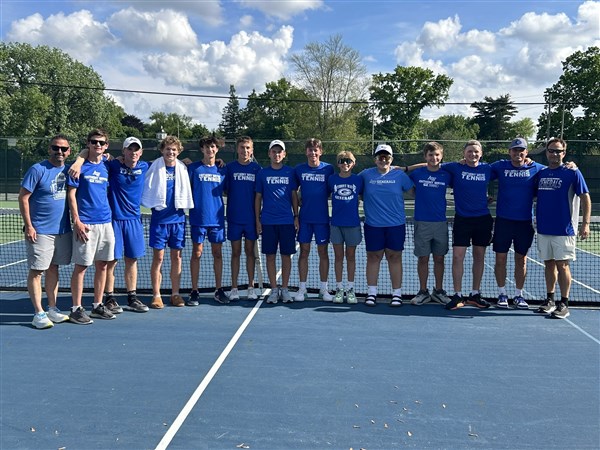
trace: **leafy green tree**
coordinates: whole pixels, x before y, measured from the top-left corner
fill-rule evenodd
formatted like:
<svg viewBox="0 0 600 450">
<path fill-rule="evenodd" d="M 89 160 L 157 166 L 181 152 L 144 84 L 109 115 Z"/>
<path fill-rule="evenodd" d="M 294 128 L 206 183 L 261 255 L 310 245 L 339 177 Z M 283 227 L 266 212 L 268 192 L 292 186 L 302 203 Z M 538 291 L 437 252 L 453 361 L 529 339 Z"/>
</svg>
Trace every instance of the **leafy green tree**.
<svg viewBox="0 0 600 450">
<path fill-rule="evenodd" d="M 234 139 L 240 135 L 240 130 L 242 125 L 242 121 L 240 113 L 240 106 L 234 85 L 230 85 L 229 95 L 230 94 L 229 100 L 223 111 L 222 120 L 219 126 L 219 129 L 222 135 L 227 139 Z"/>
<path fill-rule="evenodd" d="M 565 139 L 578 140 L 596 140 L 600 134 L 600 83 L 600 47 L 595 46 L 583 51 L 578 51 L 567 57 L 563 64 L 563 73 L 555 84 L 545 91 L 545 100 L 550 106 L 550 118 L 548 116 L 548 112 L 543 113 L 538 120 L 538 139 L 545 139 L 549 130 L 549 136 L 558 136 L 563 135 Z M 550 127 L 548 131 L 548 123 L 550 119 Z"/>
<path fill-rule="evenodd" d="M 24 43 L 0 43 L 0 135 L 25 137 L 48 137 L 59 132 L 76 138 L 85 137 L 91 128 L 102 127 L 113 137 L 123 135 L 120 119 L 125 115 L 123 110 L 104 94 L 104 84 L 100 76 L 91 68 L 73 59 L 61 50 L 44 46 L 35 47 Z M 22 151 L 45 154 L 45 142 L 39 141 L 40 145 L 30 146 L 18 146 Z"/>
<path fill-rule="evenodd" d="M 191 116 L 181 115 L 177 113 L 167 113 L 155 111 L 151 113 L 150 118 L 151 122 L 146 128 L 146 136 L 153 138 L 162 130 L 170 135 L 178 136 L 180 139 L 185 140 L 192 138 L 193 135 L 192 130 L 193 125 Z"/>
<path fill-rule="evenodd" d="M 518 112 L 508 93 L 495 99 L 491 97 L 485 96 L 483 102 L 473 102 L 470 106 L 476 110 L 475 115 L 471 121 L 479 126 L 479 131 L 478 138 L 482 140 L 498 140 L 496 141 L 511 139 L 513 130 L 511 129 L 510 120 Z"/>
<path fill-rule="evenodd" d="M 377 74 L 373 75 L 373 80 L 369 89 L 371 108 L 364 108 L 360 124 L 360 129 L 363 134 L 370 134 L 373 123 L 375 141 L 390 141 L 404 139 L 416 139 L 420 137 L 420 114 L 424 108 L 432 106 L 443 106 L 448 97 L 453 80 L 445 75 L 435 75 L 431 70 L 418 67 L 407 67 L 397 66 L 393 73 Z"/>
<path fill-rule="evenodd" d="M 508 131 L 510 140 L 511 139 L 518 136 L 529 138 L 535 136 L 536 128 L 535 124 L 531 118 L 525 118 L 523 119 L 509 123 Z"/>
<path fill-rule="evenodd" d="M 470 119 L 459 115 L 443 115 L 429 122 L 426 122 L 423 127 L 425 138 L 431 140 L 440 142 L 444 147 L 444 159 L 448 161 L 458 159 L 462 154 L 462 150 L 465 142 L 477 136 L 479 129 L 477 124 L 472 123 Z"/>
</svg>

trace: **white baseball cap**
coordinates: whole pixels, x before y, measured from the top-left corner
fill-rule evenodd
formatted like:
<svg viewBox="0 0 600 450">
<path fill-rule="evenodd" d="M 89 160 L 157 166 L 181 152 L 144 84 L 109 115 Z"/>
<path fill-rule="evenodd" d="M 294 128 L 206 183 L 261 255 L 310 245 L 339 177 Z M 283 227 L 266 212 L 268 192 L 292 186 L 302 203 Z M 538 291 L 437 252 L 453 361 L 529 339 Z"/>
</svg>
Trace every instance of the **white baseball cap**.
<svg viewBox="0 0 600 450">
<path fill-rule="evenodd" d="M 125 139 L 123 143 L 123 148 L 127 148 L 133 144 L 137 144 L 140 148 L 142 148 L 142 144 L 140 140 L 138 138 L 134 137 L 129 137 Z"/>
<path fill-rule="evenodd" d="M 269 145 L 269 151 L 272 147 L 276 146 L 280 146 L 285 152 L 286 148 L 284 142 L 283 142 L 280 140 L 273 140 Z"/>
<path fill-rule="evenodd" d="M 389 155 L 389 156 L 393 156 L 393 152 L 391 147 L 389 145 L 385 144 L 379 144 L 376 148 L 374 154 L 375 155 L 377 155 L 381 153 L 385 153 Z"/>
</svg>

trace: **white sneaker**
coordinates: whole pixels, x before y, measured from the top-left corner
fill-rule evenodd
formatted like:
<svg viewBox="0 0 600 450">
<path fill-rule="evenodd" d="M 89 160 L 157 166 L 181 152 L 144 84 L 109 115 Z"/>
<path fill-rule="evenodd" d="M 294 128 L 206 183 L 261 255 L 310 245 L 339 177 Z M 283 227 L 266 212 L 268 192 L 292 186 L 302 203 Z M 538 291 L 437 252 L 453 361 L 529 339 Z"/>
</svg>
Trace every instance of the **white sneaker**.
<svg viewBox="0 0 600 450">
<path fill-rule="evenodd" d="M 257 300 L 258 298 L 258 297 L 254 289 L 254 287 L 248 287 L 247 292 L 247 299 L 250 300 Z"/>
<path fill-rule="evenodd" d="M 230 301 L 235 301 L 239 300 L 239 293 L 237 288 L 232 288 L 229 293 L 229 297 Z"/>
<path fill-rule="evenodd" d="M 47 312 L 47 316 L 52 322 L 57 323 L 61 323 L 69 320 L 69 316 L 65 314 L 63 314 L 55 305 L 54 307 L 50 307 Z"/>
<path fill-rule="evenodd" d="M 423 289 L 418 292 L 416 296 L 411 299 L 410 303 L 413 305 L 418 305 L 416 306 L 422 305 L 429 302 L 431 299 L 428 289 Z"/>
<path fill-rule="evenodd" d="M 332 302 L 340 304 L 343 303 L 344 297 L 344 290 L 341 288 L 337 288 L 335 295 Z"/>
<path fill-rule="evenodd" d="M 299 289 L 294 297 L 294 301 L 298 302 L 302 302 L 307 299 L 308 296 L 307 293 L 306 289 Z"/>
<path fill-rule="evenodd" d="M 319 299 L 324 300 L 322 301 L 330 302 L 333 300 L 333 296 L 328 291 L 322 290 L 319 293 Z"/>
<path fill-rule="evenodd" d="M 354 288 L 350 288 L 346 293 L 347 303 L 350 304 L 357 304 L 357 300 L 356 295 L 354 291 Z"/>
<path fill-rule="evenodd" d="M 283 303 L 289 303 L 293 302 L 293 299 L 288 289 L 289 288 L 281 288 L 280 291 L 280 299 L 281 299 Z"/>
<path fill-rule="evenodd" d="M 280 293 L 279 288 L 274 288 L 266 300 L 266 303 L 274 304 L 278 303 Z"/>
<path fill-rule="evenodd" d="M 40 329 L 45 329 L 50 328 L 54 326 L 53 322 L 50 320 L 45 312 L 39 312 L 41 313 L 36 313 L 33 318 L 32 324 L 35 328 Z"/>
</svg>

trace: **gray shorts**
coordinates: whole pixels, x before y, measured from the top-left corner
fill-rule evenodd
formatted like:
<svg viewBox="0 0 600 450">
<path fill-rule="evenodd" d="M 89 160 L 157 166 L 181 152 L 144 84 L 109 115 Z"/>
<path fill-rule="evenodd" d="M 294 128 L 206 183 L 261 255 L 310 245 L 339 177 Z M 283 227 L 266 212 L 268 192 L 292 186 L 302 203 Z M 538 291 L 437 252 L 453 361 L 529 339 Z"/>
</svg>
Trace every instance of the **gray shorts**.
<svg viewBox="0 0 600 450">
<path fill-rule="evenodd" d="M 334 245 L 346 244 L 348 246 L 357 246 L 361 243 L 362 239 L 361 226 L 353 227 L 341 227 L 332 225 L 330 228 L 330 242 Z"/>
<path fill-rule="evenodd" d="M 73 263 L 83 266 L 90 266 L 96 261 L 110 261 L 114 260 L 115 238 L 111 222 L 102 224 L 87 225 L 90 229 L 88 232 L 88 242 L 82 242 L 76 238 L 76 233 L 73 233 Z"/>
<path fill-rule="evenodd" d="M 559 260 L 557 261 L 565 260 L 576 261 L 576 236 L 559 236 L 538 234 L 537 238 L 538 252 L 538 257 L 544 261 L 551 260 Z"/>
<path fill-rule="evenodd" d="M 415 221 L 414 228 L 414 255 L 418 257 L 425 256 L 432 254 L 436 256 L 442 256 L 447 254 L 449 249 L 449 238 L 448 225 L 446 221 L 440 222 L 435 222 Z"/>
<path fill-rule="evenodd" d="M 35 242 L 26 241 L 27 257 L 27 262 L 30 270 L 45 271 L 52 265 L 67 265 L 71 263 L 72 247 L 72 232 L 61 234 L 52 235 L 42 234 L 38 234 Z"/>
</svg>

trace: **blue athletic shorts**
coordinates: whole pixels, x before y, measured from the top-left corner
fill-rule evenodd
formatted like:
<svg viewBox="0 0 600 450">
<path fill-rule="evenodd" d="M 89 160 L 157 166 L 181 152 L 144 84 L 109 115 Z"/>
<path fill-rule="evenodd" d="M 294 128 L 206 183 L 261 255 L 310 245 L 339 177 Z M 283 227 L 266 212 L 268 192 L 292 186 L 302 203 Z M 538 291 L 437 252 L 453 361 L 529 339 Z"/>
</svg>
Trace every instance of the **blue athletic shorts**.
<svg viewBox="0 0 600 450">
<path fill-rule="evenodd" d="M 316 245 L 323 245 L 329 243 L 330 237 L 330 224 L 325 224 L 303 223 L 301 222 L 299 226 L 297 241 L 301 243 L 310 243 L 314 234 L 315 240 Z"/>
<path fill-rule="evenodd" d="M 533 242 L 535 232 L 531 221 L 516 221 L 497 217 L 495 221 L 493 241 L 493 251 L 499 253 L 508 253 L 512 243 L 515 252 L 522 255 L 526 255 Z"/>
<path fill-rule="evenodd" d="M 170 249 L 182 249 L 185 245 L 185 222 L 179 222 L 181 223 L 159 224 L 151 225 L 149 232 L 149 247 L 160 250 L 166 249 L 167 244 Z"/>
<path fill-rule="evenodd" d="M 115 259 L 122 259 L 124 256 L 128 258 L 139 258 L 145 255 L 145 246 L 143 225 L 142 224 L 141 219 L 133 219 L 129 220 L 113 220 L 113 228 L 115 236 L 115 246 L 114 255 Z"/>
<path fill-rule="evenodd" d="M 296 253 L 295 227 L 291 224 L 287 224 L 285 225 L 262 225 L 262 247 L 261 252 L 264 254 L 276 254 L 279 245 L 280 253 L 284 255 L 291 255 Z"/>
<path fill-rule="evenodd" d="M 367 251 L 378 251 L 386 249 L 397 251 L 403 251 L 404 247 L 406 232 L 406 225 L 402 225 L 390 227 L 372 227 L 365 223 L 364 228 L 364 236 Z"/>
<path fill-rule="evenodd" d="M 492 240 L 493 220 L 492 215 L 488 214 L 487 215 L 474 217 L 466 217 L 455 215 L 452 233 L 453 239 L 453 246 L 469 247 L 471 244 L 475 246 L 489 246 Z"/>
<path fill-rule="evenodd" d="M 251 224 L 242 224 L 228 223 L 227 232 L 227 237 L 229 241 L 236 241 L 240 240 L 244 237 L 249 240 L 257 240 L 258 237 L 255 223 Z"/>
<path fill-rule="evenodd" d="M 191 233 L 191 238 L 193 243 L 204 243 L 207 237 L 210 243 L 223 243 L 225 240 L 225 231 L 224 227 L 202 227 L 190 225 Z"/>
</svg>

